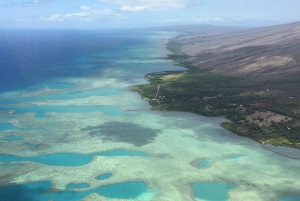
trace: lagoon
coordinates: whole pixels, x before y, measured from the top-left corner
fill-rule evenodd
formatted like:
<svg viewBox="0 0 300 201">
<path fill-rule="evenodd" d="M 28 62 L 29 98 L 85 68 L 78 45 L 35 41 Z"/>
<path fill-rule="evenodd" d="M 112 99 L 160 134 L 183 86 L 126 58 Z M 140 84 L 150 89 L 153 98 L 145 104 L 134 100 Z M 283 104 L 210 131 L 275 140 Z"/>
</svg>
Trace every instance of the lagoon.
<svg viewBox="0 0 300 201">
<path fill-rule="evenodd" d="M 39 200 L 78 200 L 92 193 L 98 193 L 109 198 L 137 198 L 142 201 L 181 200 L 190 200 L 193 188 L 196 198 L 252 201 L 257 200 L 275 200 L 290 193 L 299 191 L 300 181 L 299 171 L 300 161 L 285 157 L 265 149 L 250 139 L 238 136 L 222 128 L 219 124 L 227 120 L 221 117 L 213 118 L 200 116 L 186 112 L 174 112 L 152 111 L 147 101 L 142 100 L 138 94 L 131 91 L 132 86 L 147 83 L 144 77 L 147 73 L 184 69 L 180 66 L 175 66 L 173 61 L 165 59 L 168 53 L 164 47 L 169 38 L 175 37 L 178 33 L 152 32 L 104 32 L 98 31 L 68 32 L 60 31 L 62 37 L 52 38 L 51 32 L 48 41 L 39 40 L 36 46 L 54 58 L 59 54 L 61 58 L 56 62 L 35 58 L 40 64 L 33 69 L 29 65 L 22 68 L 13 66 L 18 73 L 17 80 L 10 80 L 0 87 L 6 93 L 0 93 L 1 103 L 1 134 L 23 138 L 25 143 L 21 141 L 9 142 L 1 139 L 0 154 L 0 177 L 3 186 L 0 190 L 0 198 L 5 197 L 7 201 L 22 200 L 26 201 Z M 67 185 L 77 181 L 91 185 L 89 190 L 83 188 L 75 191 L 64 189 Z M 71 49 L 52 49 L 51 43 L 56 43 L 59 38 L 59 47 L 65 48 L 64 44 L 80 45 Z M 208 162 L 191 165 L 192 161 L 200 162 L 198 159 L 208 159 L 214 163 L 210 168 L 202 169 Z M 96 47 L 93 51 L 83 52 L 85 44 L 92 44 Z M 145 182 L 152 188 L 158 192 L 153 198 Z M 36 41 L 31 33 L 25 41 Z M 70 38 L 79 36 L 80 40 L 70 43 Z M 35 52 L 31 45 L 17 49 L 30 49 Z M 92 41 L 90 35 L 102 41 Z M 92 162 L 94 156 L 103 156 Z M 48 193 L 49 187 L 57 193 Z M 164 85 L 159 95 L 164 95 Z M 24 113 L 34 113 L 37 115 L 29 115 Z M 9 110 L 16 110 L 12 115 Z M 17 185 L 11 186 L 12 180 Z M 219 182 L 225 180 L 228 184 Z M 28 157 L 19 157 L 24 154 Z M 107 173 L 97 177 L 101 173 Z"/>
<path fill-rule="evenodd" d="M 0 162 L 18 162 L 25 161 L 41 163 L 43 164 L 55 166 L 78 166 L 85 165 L 92 161 L 93 157 L 97 156 L 116 157 L 132 156 L 145 157 L 150 157 L 146 153 L 129 151 L 121 149 L 118 149 L 110 151 L 97 153 L 84 155 L 80 154 L 68 153 L 60 153 L 48 155 L 31 157 L 21 157 L 12 155 L 4 154 L 0 154 Z"/>
<path fill-rule="evenodd" d="M 107 173 L 100 175 L 95 178 L 98 180 L 103 180 L 108 179 L 113 175 L 110 173 Z"/>
<path fill-rule="evenodd" d="M 121 183 L 106 185 L 93 189 L 85 191 L 80 191 L 76 192 L 68 190 L 52 193 L 49 192 L 51 186 L 51 182 L 45 181 L 41 182 L 25 184 L 12 186 L 8 186 L 0 188 L 0 197 L 5 199 L 5 201 L 31 201 L 35 200 L 46 201 L 52 200 L 57 201 L 74 201 L 79 200 L 87 196 L 92 193 L 98 193 L 98 194 L 108 198 L 129 199 L 133 199 L 144 193 L 148 191 L 147 185 L 143 182 L 136 181 L 132 181 Z M 73 185 L 68 189 L 73 189 Z M 83 186 L 87 187 L 88 183 Z M 81 183 L 78 187 L 82 187 Z"/>
<path fill-rule="evenodd" d="M 285 197 L 279 199 L 278 201 L 299 201 L 300 199 L 300 195 L 294 195 Z"/>
<path fill-rule="evenodd" d="M 23 139 L 13 135 L 9 136 L 4 137 L 4 140 L 8 142 L 20 141 L 24 140 Z"/>
<path fill-rule="evenodd" d="M 202 183 L 194 183 L 190 184 L 194 192 L 194 194 L 195 198 L 207 201 L 229 201 L 230 199 L 227 193 L 231 190 L 235 188 L 235 185 L 231 184 L 219 183 L 209 182 L 206 182 Z"/>
<path fill-rule="evenodd" d="M 202 161 L 198 163 L 197 167 L 200 168 L 207 168 L 211 163 L 211 161 L 209 160 L 202 160 Z"/>
<path fill-rule="evenodd" d="M 117 116 L 122 114 L 123 113 L 118 107 L 112 106 L 10 106 L 6 108 L 9 109 L 14 110 L 14 114 L 19 115 L 17 114 L 31 113 L 35 113 L 37 119 L 38 118 L 46 118 L 45 112 L 67 113 L 87 113 L 96 111 L 100 111 L 104 112 L 105 115 L 112 116 Z"/>
<path fill-rule="evenodd" d="M 19 128 L 12 125 L 8 123 L 0 123 L 0 131 L 9 130 L 18 130 Z"/>
<path fill-rule="evenodd" d="M 88 188 L 91 186 L 87 183 L 75 183 L 77 184 L 73 183 L 71 183 L 67 185 L 66 188 L 67 189 L 71 189 L 84 188 Z"/>
</svg>

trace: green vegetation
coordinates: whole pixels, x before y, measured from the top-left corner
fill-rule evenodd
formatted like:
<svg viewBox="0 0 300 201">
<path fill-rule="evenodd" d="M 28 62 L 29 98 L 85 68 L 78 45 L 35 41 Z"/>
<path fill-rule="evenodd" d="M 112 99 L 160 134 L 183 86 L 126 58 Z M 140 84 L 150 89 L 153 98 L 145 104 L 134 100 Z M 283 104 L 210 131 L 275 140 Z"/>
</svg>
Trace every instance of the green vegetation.
<svg viewBox="0 0 300 201">
<path fill-rule="evenodd" d="M 291 146 L 296 148 L 300 148 L 299 137 L 300 130 L 300 126 L 295 125 L 295 120 L 293 120 L 293 121 L 281 123 L 273 123 L 272 125 L 266 126 L 259 126 L 258 124 L 254 123 L 245 123 L 241 124 L 225 122 L 221 124 L 222 127 L 235 133 L 239 135 L 251 138 L 263 144 L 269 144 L 285 146 Z"/>
<path fill-rule="evenodd" d="M 253 91 L 254 88 L 242 86 L 237 87 L 241 78 L 226 76 L 193 67 L 186 60 L 189 56 L 180 53 L 180 45 L 170 41 L 167 48 L 173 52 L 168 58 L 173 60 L 186 67 L 187 71 L 173 71 L 149 74 L 144 77 L 151 83 L 149 84 L 135 86 L 133 90 L 137 92 L 152 105 L 152 109 L 167 111 L 179 111 L 190 112 L 206 116 L 224 116 L 232 122 L 226 122 L 222 123 L 222 127 L 237 134 L 251 138 L 261 143 L 267 143 L 276 145 L 289 146 L 300 148 L 300 104 L 299 100 L 290 98 L 279 98 L 272 96 L 259 95 L 256 93 L 244 94 L 249 91 Z M 265 112 L 272 111 L 271 116 L 261 116 L 255 117 L 256 114 Z M 158 85 L 160 85 L 157 100 L 155 97 L 158 91 Z M 297 109 L 299 107 L 299 114 Z"/>
<path fill-rule="evenodd" d="M 291 98 L 293 99 L 287 98 L 283 98 L 285 99 L 279 99 L 273 102 L 275 103 L 269 109 L 280 114 L 284 114 L 297 119 L 300 119 L 300 103 L 298 99 Z M 297 109 L 298 107 L 298 111 Z"/>
<path fill-rule="evenodd" d="M 223 122 L 221 125 L 222 127 L 232 132 L 237 133 L 237 129 L 239 128 L 240 124 L 227 122 Z"/>
</svg>

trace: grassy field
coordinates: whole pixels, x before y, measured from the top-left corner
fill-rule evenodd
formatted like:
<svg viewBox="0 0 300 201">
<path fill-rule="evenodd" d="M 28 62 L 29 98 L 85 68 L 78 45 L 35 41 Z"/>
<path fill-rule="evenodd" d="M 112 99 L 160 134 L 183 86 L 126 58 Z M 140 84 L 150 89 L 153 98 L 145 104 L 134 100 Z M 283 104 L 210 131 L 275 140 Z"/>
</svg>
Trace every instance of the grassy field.
<svg viewBox="0 0 300 201">
<path fill-rule="evenodd" d="M 185 66 L 187 71 L 173 71 L 149 74 L 144 77 L 151 83 L 149 84 L 135 86 L 133 90 L 139 93 L 143 99 L 149 102 L 154 110 L 190 112 L 206 116 L 224 116 L 232 122 L 230 123 L 222 123 L 222 127 L 240 135 L 248 137 L 262 143 L 300 148 L 300 100 L 289 97 L 279 97 L 268 91 L 264 91 L 257 92 L 250 86 L 238 86 L 242 78 L 236 77 L 226 76 L 193 67 L 186 60 L 190 56 L 180 53 L 180 45 L 170 41 L 166 48 L 173 52 L 168 58 L 174 60 L 179 65 Z M 157 100 L 155 97 L 158 91 L 158 85 L 160 85 Z"/>
</svg>

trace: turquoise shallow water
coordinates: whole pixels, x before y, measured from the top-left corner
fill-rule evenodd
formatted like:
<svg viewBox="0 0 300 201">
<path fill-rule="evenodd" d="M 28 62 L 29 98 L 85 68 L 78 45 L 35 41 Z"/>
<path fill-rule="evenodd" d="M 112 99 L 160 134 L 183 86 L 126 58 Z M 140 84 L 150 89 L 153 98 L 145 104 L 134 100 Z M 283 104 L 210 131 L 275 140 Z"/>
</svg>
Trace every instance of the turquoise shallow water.
<svg viewBox="0 0 300 201">
<path fill-rule="evenodd" d="M 240 159 L 246 156 L 240 155 L 232 155 L 234 156 L 230 156 L 225 159 L 228 160 L 235 160 Z"/>
<path fill-rule="evenodd" d="M 5 141 L 10 142 L 18 141 L 22 141 L 23 139 L 13 135 L 9 136 L 6 136 L 4 139 Z"/>
<path fill-rule="evenodd" d="M 279 199 L 278 201 L 300 201 L 300 195 L 294 195 L 285 197 Z"/>
<path fill-rule="evenodd" d="M 194 196 L 199 199 L 209 201 L 228 201 L 230 200 L 227 194 L 228 192 L 229 191 L 235 188 L 236 186 L 232 184 L 218 183 L 208 182 L 204 182 L 202 183 L 194 183 L 190 184 L 194 192 Z"/>
<path fill-rule="evenodd" d="M 39 96 L 25 97 L 16 99 L 16 100 L 24 102 L 29 101 L 48 100 L 59 100 L 70 99 L 83 98 L 91 96 L 100 96 L 115 95 L 119 95 L 123 93 L 119 90 L 115 88 L 102 88 L 104 89 L 88 90 L 83 90 L 71 91 L 67 91 L 59 93 L 45 95 Z"/>
<path fill-rule="evenodd" d="M 59 89 L 57 88 L 64 89 L 74 89 L 78 88 L 78 86 L 77 84 L 68 82 L 59 78 L 60 77 L 56 78 L 52 77 L 51 79 L 47 80 L 43 80 L 43 82 L 41 82 L 35 85 L 27 86 L 25 89 L 27 91 L 34 91 L 44 89 Z M 20 93 L 24 93 L 24 89 L 21 88 L 22 89 L 13 90 Z"/>
<path fill-rule="evenodd" d="M 36 113 L 36 118 L 46 118 L 45 112 L 67 113 L 85 113 L 97 111 L 102 111 L 106 114 L 104 115 L 113 116 L 117 116 L 123 114 L 123 113 L 118 107 L 114 106 L 46 106 L 40 107 L 36 106 L 28 107 L 20 107 L 12 106 L 6 109 L 11 109 L 15 111 L 14 114 L 32 113 Z"/>
<path fill-rule="evenodd" d="M 21 163 L 13 163 L 15 164 L 7 163 L 2 163 L 4 164 L 0 164 L 0 167 L 8 168 L 15 167 L 20 167 L 25 165 Z"/>
<path fill-rule="evenodd" d="M 114 106 L 101 105 L 101 101 L 93 107 L 80 106 L 72 106 L 72 101 L 66 102 L 66 107 L 43 106 L 39 107 L 18 107 L 10 103 L 30 103 L 34 101 L 50 100 L 49 105 L 52 105 L 51 100 L 59 100 L 58 102 L 91 96 L 110 96 L 112 102 L 124 110 L 128 108 L 139 109 L 149 108 L 148 102 L 140 101 L 139 95 L 131 92 L 125 92 L 133 85 L 148 83 L 142 78 L 148 73 L 169 70 L 181 70 L 174 67 L 174 63 L 164 60 L 165 55 L 160 55 L 159 47 L 164 48 L 161 44 L 152 45 L 154 38 L 147 37 L 143 43 L 138 47 L 134 45 L 123 49 L 118 42 L 118 51 L 98 51 L 84 54 L 82 61 L 74 60 L 69 67 L 62 65 L 57 65 L 58 72 L 49 71 L 50 79 L 41 78 L 44 83 L 17 91 L 11 91 L 4 95 L 0 94 L 1 104 L 1 110 L 16 110 L 15 114 L 22 114 L 28 112 L 34 112 L 38 118 L 30 116 L 20 116 L 10 115 L 7 111 L 1 112 L 1 122 L 20 122 L 20 131 L 16 134 L 8 134 L 24 138 L 24 142 L 22 141 L 13 143 L 1 141 L 0 154 L 0 166 L 5 174 L 0 176 L 3 185 L 10 185 L 10 181 L 16 181 L 16 173 L 25 172 L 17 178 L 26 183 L 29 175 L 38 180 L 42 170 L 46 173 L 41 177 L 58 182 L 65 177 L 64 185 L 76 181 L 89 183 L 90 178 L 95 182 L 93 178 L 106 181 L 97 181 L 101 183 L 110 182 L 110 173 L 96 176 L 101 173 L 110 171 L 101 169 L 101 161 L 91 164 L 96 172 L 88 172 L 85 168 L 83 173 L 68 175 L 60 175 L 58 170 L 55 178 L 46 171 L 52 172 L 60 165 L 74 167 L 87 164 L 96 156 L 123 156 L 127 158 L 114 158 L 126 162 L 116 168 L 116 172 L 121 173 L 113 175 L 114 181 L 124 181 L 123 175 L 149 180 L 161 193 L 157 196 L 171 195 L 174 199 L 168 197 L 160 200 L 179 200 L 183 197 L 190 201 L 190 192 L 176 191 L 178 187 L 171 181 L 169 169 L 162 171 L 158 168 L 160 163 L 163 167 L 170 167 L 175 172 L 174 177 L 180 184 L 183 190 L 188 187 L 187 180 L 198 177 L 202 179 L 207 176 L 218 181 L 220 177 L 244 187 L 245 183 L 260 186 L 262 180 L 271 185 L 258 189 L 251 187 L 253 194 L 260 198 L 264 196 L 270 198 L 261 200 L 274 200 L 278 197 L 277 190 L 291 188 L 294 192 L 299 183 L 299 163 L 292 161 L 288 161 L 259 147 L 251 140 L 232 135 L 222 129 L 219 125 L 224 119 L 216 121 L 214 119 L 183 113 L 145 111 L 131 112 L 125 112 Z M 6 201 L 31 201 L 35 200 L 46 201 L 53 199 L 57 201 L 79 200 L 88 194 L 96 192 L 109 198 L 133 198 L 148 190 L 144 182 L 128 182 L 110 185 L 90 190 L 82 188 L 80 192 L 74 192 L 70 190 L 47 194 L 51 185 L 51 181 L 4 187 L 0 189 L 0 201 L 4 196 Z M 195 183 L 190 185 L 194 189 L 196 198 L 206 200 L 229 200 L 227 192 L 236 186 L 230 184 L 210 183 Z M 97 146 L 92 147 L 94 154 L 86 154 L 58 153 L 45 156 L 29 157 L 18 157 L 9 153 L 30 153 L 38 147 L 39 153 L 54 153 L 50 143 L 60 141 L 56 146 L 61 150 L 68 150 L 73 149 L 77 151 L 88 149 L 92 139 Z M 190 162 L 197 158 L 204 158 L 211 159 L 220 171 L 215 171 L 211 169 L 201 170 L 190 167 Z M 145 150 L 156 158 L 146 159 L 126 156 L 150 157 L 145 153 L 116 150 L 98 153 L 106 147 L 121 147 L 124 142 L 124 147 Z M 97 142 L 97 138 L 77 137 L 84 131 L 93 136 L 105 137 L 105 143 L 116 143 L 111 146 L 101 146 L 102 140 Z M 131 172 L 136 163 L 145 162 L 138 171 L 145 171 L 141 176 Z M 23 167 L 21 161 L 44 163 L 47 167 L 32 164 L 35 169 L 28 169 L 28 164 Z M 32 94 L 38 94 L 49 93 L 48 89 L 53 89 L 58 93 L 41 96 L 23 97 Z M 169 193 L 158 187 L 168 185 L 175 191 Z M 45 112 L 72 113 L 67 115 L 58 114 L 47 116 Z M 5 130 L 19 129 L 6 124 L 1 128 Z M 124 100 L 116 100 L 114 96 L 123 93 Z M 92 111 L 103 111 L 104 114 L 90 115 Z M 62 142 L 60 133 L 69 134 Z M 176 122 L 178 127 L 183 133 L 179 133 L 175 130 Z M 117 40 L 123 40 L 122 35 L 117 34 Z M 164 153 L 169 153 L 173 156 L 168 159 Z M 253 151 L 258 156 L 250 158 Z M 136 42 L 136 35 L 129 36 Z M 99 86 L 105 88 L 96 90 L 92 89 Z M 108 97 L 103 100 L 110 105 Z M 183 170 L 187 176 L 180 177 Z M 15 149 L 17 144 L 26 144 Z M 73 143 L 80 139 L 84 143 Z M 243 159 L 238 155 L 244 155 L 248 157 Z M 268 195 L 260 194 L 267 191 Z M 151 119 L 146 116 L 151 113 Z M 188 136 L 194 136 L 191 141 Z M 229 170 L 235 174 L 228 174 Z M 246 182 L 239 182 L 242 178 Z M 78 83 L 74 85 L 67 82 Z M 93 64 L 92 68 L 86 67 Z M 188 134 L 183 139 L 184 133 Z M 244 196 L 242 191 L 239 196 Z M 150 179 L 148 174 L 154 177 Z M 129 117 L 128 113 L 134 114 Z M 142 119 L 143 115 L 148 118 Z M 202 163 L 198 166 L 206 165 Z M 141 201 L 149 200 L 146 198 Z"/>
<path fill-rule="evenodd" d="M 26 143 L 24 144 L 32 148 L 36 148 L 39 147 L 39 144 Z"/>
<path fill-rule="evenodd" d="M 44 137 L 50 137 L 52 135 L 48 133 L 47 133 L 42 136 Z"/>
<path fill-rule="evenodd" d="M 97 96 L 118 95 L 124 93 L 115 88 L 102 88 L 104 89 L 92 90 L 81 90 L 69 92 L 68 91 L 64 92 L 46 95 L 9 99 L 2 101 L 3 104 L 6 104 L 6 106 L 2 106 L 2 109 L 14 110 L 14 114 L 31 113 L 35 113 L 37 118 L 45 118 L 45 112 L 68 113 L 85 113 L 97 111 L 101 111 L 105 113 L 105 115 L 114 116 L 122 115 L 123 113 L 118 107 L 114 106 L 66 106 L 16 106 L 8 105 L 14 102 L 22 102 L 26 104 L 26 102 L 36 101 L 41 100 L 57 100 L 70 99 L 83 98 L 91 96 Z M 18 128 L 6 123 L 0 123 L 0 130 L 14 130 L 18 129 Z"/>
<path fill-rule="evenodd" d="M 128 199 L 132 199 L 136 198 L 143 193 L 148 192 L 148 187 L 144 182 L 138 181 L 132 181 L 121 183 L 114 184 L 98 187 L 98 188 L 85 191 L 75 192 L 69 190 L 53 193 L 48 193 L 51 186 L 51 182 L 46 181 L 44 182 L 32 183 L 13 186 L 8 186 L 0 188 L 0 198 L 5 198 L 5 201 L 32 201 L 36 200 L 43 201 L 49 201 L 51 198 L 55 201 L 76 201 L 81 199 L 92 193 L 97 193 L 108 198 Z"/>
<path fill-rule="evenodd" d="M 107 173 L 100 175 L 95 178 L 98 180 L 104 180 L 109 178 L 113 175 L 110 173 Z"/>
<path fill-rule="evenodd" d="M 91 186 L 87 183 L 80 183 L 76 184 L 74 183 L 70 183 L 72 184 L 68 184 L 66 187 L 66 189 L 70 189 L 83 188 L 88 188 Z"/>
<path fill-rule="evenodd" d="M 25 161 L 42 163 L 47 165 L 58 166 L 79 166 L 87 164 L 92 160 L 94 156 L 105 156 L 109 157 L 126 156 L 135 156 L 144 157 L 148 157 L 150 156 L 145 153 L 141 152 L 134 152 L 121 149 L 118 149 L 110 151 L 97 153 L 85 155 L 69 153 L 61 153 L 48 155 L 32 157 L 22 157 L 11 155 L 4 154 L 0 154 L 0 162 L 16 162 Z"/>
<path fill-rule="evenodd" d="M 205 160 L 201 161 L 200 163 L 198 163 L 197 167 L 201 168 L 205 168 L 209 166 L 211 163 L 211 161 L 209 160 Z"/>
<path fill-rule="evenodd" d="M 9 130 L 18 130 L 19 128 L 12 125 L 8 123 L 0 123 L 0 131 Z"/>
<path fill-rule="evenodd" d="M 166 159 L 170 157 L 166 154 L 162 154 L 162 155 L 157 156 L 162 159 Z"/>
</svg>

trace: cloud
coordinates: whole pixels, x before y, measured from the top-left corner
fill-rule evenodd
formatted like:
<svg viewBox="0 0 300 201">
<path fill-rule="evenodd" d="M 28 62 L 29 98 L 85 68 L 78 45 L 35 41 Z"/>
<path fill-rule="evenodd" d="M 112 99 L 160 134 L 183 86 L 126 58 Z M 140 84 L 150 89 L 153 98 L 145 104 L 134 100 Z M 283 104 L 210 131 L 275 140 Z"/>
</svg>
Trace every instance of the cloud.
<svg viewBox="0 0 300 201">
<path fill-rule="evenodd" d="M 185 20 L 183 19 L 166 19 L 159 22 L 164 23 L 175 23 L 182 22 Z"/>
<path fill-rule="evenodd" d="M 208 22 L 210 20 L 207 18 L 198 18 L 200 19 L 195 19 L 196 22 Z"/>
<path fill-rule="evenodd" d="M 81 6 L 80 8 L 81 10 L 85 10 L 86 11 L 91 10 L 91 8 L 86 6 Z"/>
<path fill-rule="evenodd" d="M 49 17 L 41 17 L 40 20 L 49 21 L 56 21 L 73 20 L 75 19 L 83 21 L 94 21 L 101 18 L 110 17 L 118 17 L 122 16 L 118 13 L 110 9 L 93 9 L 89 7 L 85 6 L 81 6 L 80 8 L 81 12 L 71 13 L 70 13 L 63 15 L 56 14 Z"/>
<path fill-rule="evenodd" d="M 100 2 L 117 5 L 121 6 L 120 10 L 123 11 L 133 11 L 152 10 L 160 10 L 177 9 L 184 8 L 189 4 L 187 0 L 100 0 Z"/>
<path fill-rule="evenodd" d="M 213 21 L 224 22 L 227 20 L 217 17 L 216 16 L 213 20 Z"/>
<path fill-rule="evenodd" d="M 89 7 L 85 6 L 81 6 L 80 8 L 82 11 L 83 12 L 71 13 L 64 15 L 65 20 L 66 19 L 70 19 L 79 18 L 83 20 L 85 20 L 91 21 L 107 16 L 119 16 L 119 14 L 110 9 L 93 9 Z"/>
<path fill-rule="evenodd" d="M 56 0 L 34 0 L 34 3 L 45 4 L 47 4 L 56 2 Z"/>
<path fill-rule="evenodd" d="M 123 6 L 119 9 L 122 11 L 140 11 L 150 9 L 152 8 L 148 6 L 131 6 L 133 7 L 127 6 Z"/>
<path fill-rule="evenodd" d="M 245 19 L 237 18 L 226 18 L 215 17 L 211 18 L 175 18 L 165 19 L 159 22 L 164 23 L 183 23 L 181 22 L 188 23 L 219 23 L 231 21 L 242 21 Z"/>
<path fill-rule="evenodd" d="M 32 0 L 34 1 L 20 2 L 14 2 L 6 4 L 5 7 L 12 7 L 10 8 L 19 7 L 42 7 L 48 5 L 46 4 L 51 4 L 56 2 L 56 0 Z"/>
<path fill-rule="evenodd" d="M 49 16 L 51 17 L 41 17 L 40 20 L 51 21 L 63 21 L 63 20 L 62 16 L 58 14 L 54 14 L 54 15 Z"/>
</svg>

